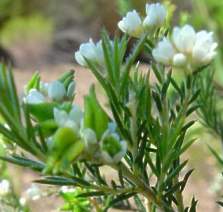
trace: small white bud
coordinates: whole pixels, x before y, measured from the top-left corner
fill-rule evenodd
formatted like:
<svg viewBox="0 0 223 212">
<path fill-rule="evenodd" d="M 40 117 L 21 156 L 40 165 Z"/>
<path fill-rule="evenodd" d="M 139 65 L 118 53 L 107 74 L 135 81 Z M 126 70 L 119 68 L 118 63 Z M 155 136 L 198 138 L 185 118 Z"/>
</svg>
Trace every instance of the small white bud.
<svg viewBox="0 0 223 212">
<path fill-rule="evenodd" d="M 178 53 L 174 55 L 173 60 L 173 65 L 177 67 L 182 67 L 186 65 L 187 61 L 187 60 L 186 56 L 182 53 Z"/>
<path fill-rule="evenodd" d="M 78 63 L 83 66 L 87 66 L 87 62 L 86 62 L 85 58 L 91 61 L 101 65 L 104 64 L 104 57 L 102 45 L 102 43 L 100 40 L 99 42 L 95 44 L 92 40 L 91 38 L 89 41 L 89 42 L 81 44 L 79 50 L 75 52 L 75 59 L 77 62 Z"/>
<path fill-rule="evenodd" d="M 163 25 L 165 21 L 167 14 L 166 8 L 161 4 L 160 3 L 156 3 L 154 4 L 146 4 L 146 12 L 147 16 L 145 18 L 143 22 L 143 26 L 146 27 L 159 27 Z"/>
<path fill-rule="evenodd" d="M 37 90 L 35 89 L 31 89 L 28 94 L 24 99 L 25 102 L 29 104 L 40 104 L 45 102 L 46 100 L 43 94 Z"/>
<path fill-rule="evenodd" d="M 142 21 L 139 15 L 136 11 L 137 10 L 133 10 L 133 11 L 127 13 L 125 17 L 120 21 L 119 20 L 118 26 L 122 32 L 129 34 L 131 36 L 135 37 L 139 37 L 141 36 L 143 32 Z"/>
<path fill-rule="evenodd" d="M 49 98 L 50 98 L 55 101 L 59 101 L 63 100 L 64 96 L 65 98 L 66 92 L 65 88 L 63 84 L 64 83 L 62 83 L 58 81 L 53 81 L 55 82 L 50 83 L 48 87 L 48 94 Z"/>
</svg>

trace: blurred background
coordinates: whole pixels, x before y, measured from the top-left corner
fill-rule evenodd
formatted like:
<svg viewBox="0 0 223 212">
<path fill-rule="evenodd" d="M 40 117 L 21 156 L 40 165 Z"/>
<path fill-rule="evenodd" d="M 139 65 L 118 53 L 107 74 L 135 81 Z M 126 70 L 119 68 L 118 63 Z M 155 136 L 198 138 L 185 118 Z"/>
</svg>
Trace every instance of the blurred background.
<svg viewBox="0 0 223 212">
<path fill-rule="evenodd" d="M 93 77 L 86 71 L 76 65 L 73 57 L 74 51 L 78 49 L 81 43 L 87 41 L 90 37 L 96 40 L 100 39 L 100 32 L 103 27 L 107 29 L 111 37 L 118 32 L 117 27 L 118 20 L 130 10 L 135 9 L 144 14 L 144 4 L 158 1 L 140 0 L 40 0 L 0 0 L 0 58 L 5 61 L 12 63 L 15 69 L 16 81 L 19 90 L 22 91 L 24 85 L 31 76 L 35 70 L 39 70 L 45 80 L 55 79 L 60 73 L 69 69 L 76 69 L 77 89 L 77 94 L 76 103 L 83 105 L 83 95 L 87 93 L 90 83 L 94 81 Z M 193 175 L 188 186 L 186 197 L 190 197 L 194 194 L 199 201 L 198 208 L 200 212 L 215 212 L 220 211 L 215 202 L 217 199 L 222 188 L 218 175 L 220 171 L 215 159 L 210 153 L 207 147 L 206 143 L 211 143 L 217 150 L 221 151 L 220 143 L 217 138 L 208 136 L 201 130 L 201 137 L 188 153 L 185 157 L 190 159 L 190 166 L 196 170 Z M 169 12 L 169 19 L 173 16 L 171 20 L 170 25 L 190 23 L 198 30 L 203 29 L 207 29 L 215 32 L 216 39 L 219 41 L 219 53 L 215 63 L 216 71 L 216 79 L 223 84 L 222 64 L 223 58 L 222 38 L 223 36 L 223 0 L 167 0 L 163 1 Z M 13 176 L 11 180 L 14 184 L 17 195 L 23 195 L 24 191 L 30 186 L 32 180 L 37 178 L 33 173 L 11 165 L 7 167 L 3 162 L 0 166 L 0 178 L 9 178 Z M 61 202 L 55 203 L 54 199 L 45 197 L 44 200 L 39 200 L 29 203 L 30 210 L 36 212 L 42 211 L 47 212 L 56 211 L 56 209 Z M 0 151 L 4 152 L 0 147 Z"/>
</svg>

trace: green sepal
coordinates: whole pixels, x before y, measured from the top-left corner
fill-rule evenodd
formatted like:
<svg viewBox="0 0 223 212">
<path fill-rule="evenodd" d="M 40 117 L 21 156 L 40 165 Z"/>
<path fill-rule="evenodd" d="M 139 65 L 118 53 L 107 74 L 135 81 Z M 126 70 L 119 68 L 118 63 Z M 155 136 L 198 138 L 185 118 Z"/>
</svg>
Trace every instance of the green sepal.
<svg viewBox="0 0 223 212">
<path fill-rule="evenodd" d="M 56 122 L 52 119 L 48 120 L 45 121 L 41 122 L 40 121 L 39 127 L 40 127 L 43 134 L 43 135 L 47 137 L 52 135 L 57 130 L 58 126 Z"/>
<path fill-rule="evenodd" d="M 35 89 L 39 90 L 40 80 L 40 76 L 38 72 L 36 72 L 32 77 L 31 79 L 27 84 L 25 88 L 25 93 L 28 94 L 28 93 L 31 89 Z"/>
<path fill-rule="evenodd" d="M 28 107 L 31 114 L 40 122 L 47 121 L 45 120 L 50 120 L 54 118 L 53 110 L 54 108 L 58 108 L 65 111 L 69 112 L 72 106 L 73 105 L 69 102 L 63 103 L 62 105 L 56 102 L 46 102 L 48 103 L 32 104 L 28 104 Z"/>
<path fill-rule="evenodd" d="M 109 117 L 108 116 L 100 105 L 97 99 L 95 92 L 94 86 L 93 85 L 90 89 L 89 93 L 84 99 L 84 112 L 85 110 L 84 117 L 84 126 L 85 128 L 89 128 L 95 131 L 98 140 L 99 139 L 100 139 L 102 135 L 106 130 L 108 126 L 109 121 Z"/>
<path fill-rule="evenodd" d="M 84 149 L 84 143 L 81 139 L 80 141 L 78 134 L 74 132 L 71 128 L 66 127 L 62 128 L 59 128 L 56 132 L 53 138 L 53 142 L 51 150 L 50 150 L 47 162 L 47 166 L 45 170 L 44 169 L 44 173 L 52 173 L 50 172 L 56 173 L 60 172 L 62 168 L 63 169 L 67 168 L 70 164 L 73 161 L 81 154 Z"/>
</svg>

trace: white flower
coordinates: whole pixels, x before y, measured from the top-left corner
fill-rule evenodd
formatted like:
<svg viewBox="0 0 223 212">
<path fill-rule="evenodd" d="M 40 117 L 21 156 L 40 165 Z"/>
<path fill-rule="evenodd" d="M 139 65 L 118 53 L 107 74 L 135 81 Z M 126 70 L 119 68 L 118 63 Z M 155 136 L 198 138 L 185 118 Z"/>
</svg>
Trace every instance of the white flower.
<svg viewBox="0 0 223 212">
<path fill-rule="evenodd" d="M 41 191 L 39 187 L 37 185 L 33 184 L 32 184 L 30 188 L 26 190 L 26 193 L 29 199 L 34 200 L 34 201 L 40 199 L 41 195 Z"/>
<path fill-rule="evenodd" d="M 182 53 L 178 53 L 174 55 L 173 60 L 173 65 L 177 67 L 182 67 L 186 65 L 187 61 L 187 57 Z"/>
<path fill-rule="evenodd" d="M 171 64 L 173 57 L 176 51 L 175 50 L 171 42 L 165 37 L 164 37 L 162 41 L 160 41 L 155 49 L 153 49 L 152 54 L 155 60 L 159 62 L 167 65 Z"/>
<path fill-rule="evenodd" d="M 95 151 L 97 147 L 97 142 L 98 144 L 96 134 L 92 129 L 88 128 L 86 129 L 81 130 L 81 136 L 84 142 L 86 151 L 89 153 L 91 153 L 95 152 Z"/>
<path fill-rule="evenodd" d="M 43 94 L 37 90 L 35 89 L 31 89 L 28 94 L 24 99 L 25 102 L 29 104 L 40 104 L 45 102 L 46 100 Z"/>
<path fill-rule="evenodd" d="M 181 28 L 177 27 L 174 28 L 173 31 L 172 39 L 174 44 L 177 49 L 178 50 L 183 53 L 191 53 L 196 40 L 196 33 L 192 26 L 188 25 L 186 25 Z"/>
<path fill-rule="evenodd" d="M 143 32 L 142 20 L 141 19 L 139 15 L 136 11 L 137 10 L 133 10 L 133 11 L 127 13 L 125 17 L 120 21 L 119 20 L 118 26 L 122 32 L 126 33 L 134 37 L 140 37 Z"/>
<path fill-rule="evenodd" d="M 211 61 L 215 56 L 217 53 L 216 54 L 216 49 L 218 45 L 214 40 L 213 36 L 213 32 L 201 31 L 196 34 L 196 40 L 195 44 L 193 48 L 192 55 L 192 59 L 194 64 L 205 65 L 211 62 Z"/>
<path fill-rule="evenodd" d="M 78 132 L 80 128 L 81 122 L 83 117 L 83 113 L 79 107 L 80 106 L 74 105 L 71 111 L 68 114 L 66 111 L 57 109 L 58 108 L 54 108 L 54 117 L 55 121 L 58 125 L 60 127 L 68 127 L 72 128 L 75 132 Z"/>
<path fill-rule="evenodd" d="M 145 18 L 143 22 L 143 26 L 146 27 L 158 27 L 162 26 L 162 25 L 165 21 L 167 14 L 166 8 L 161 4 L 160 3 L 157 3 L 153 4 L 146 4 L 146 12 L 147 16 Z"/>
<path fill-rule="evenodd" d="M 5 179 L 1 181 L 0 184 L 0 197 L 3 196 L 7 195 L 9 193 L 10 189 L 10 182 L 7 180 Z"/>
<path fill-rule="evenodd" d="M 48 89 L 48 94 L 49 98 L 50 98 L 55 101 L 60 101 L 64 99 L 62 98 L 64 98 L 66 94 L 66 90 L 63 84 L 64 83 L 62 83 L 59 81 L 53 81 L 53 82 L 49 84 Z"/>
<path fill-rule="evenodd" d="M 104 57 L 103 52 L 102 43 L 100 40 L 99 42 L 95 44 L 92 40 L 91 38 L 89 41 L 89 42 L 81 44 L 79 50 L 75 52 L 75 58 L 77 62 L 78 63 L 83 66 L 87 66 L 87 62 L 86 62 L 85 58 L 91 61 L 95 62 L 99 64 L 103 64 L 104 62 Z"/>
<path fill-rule="evenodd" d="M 101 156 L 103 161 L 106 163 L 110 164 L 117 163 L 125 156 L 127 149 L 127 144 L 125 141 L 121 141 L 118 134 L 114 133 L 112 133 L 108 130 L 107 130 L 102 137 L 102 139 L 100 142 Z"/>
<path fill-rule="evenodd" d="M 216 53 L 217 44 L 214 40 L 212 32 L 202 31 L 196 33 L 192 26 L 186 25 L 180 28 L 176 27 L 174 28 L 171 40 L 165 38 L 157 44 L 157 46 L 152 52 L 153 56 L 155 60 L 166 65 L 172 65 L 176 67 L 184 67 L 189 70 L 191 70 L 196 67 L 208 64 L 215 57 Z"/>
</svg>

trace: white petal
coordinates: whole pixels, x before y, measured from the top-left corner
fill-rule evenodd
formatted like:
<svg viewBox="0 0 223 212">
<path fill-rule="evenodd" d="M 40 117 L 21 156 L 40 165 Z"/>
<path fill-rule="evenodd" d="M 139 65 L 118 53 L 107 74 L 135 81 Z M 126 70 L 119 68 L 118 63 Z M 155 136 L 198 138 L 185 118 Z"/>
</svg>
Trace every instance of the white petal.
<svg viewBox="0 0 223 212">
<path fill-rule="evenodd" d="M 61 127 L 65 127 L 64 126 L 68 119 L 68 113 L 67 115 L 66 111 L 60 110 L 56 108 L 55 107 L 53 111 L 54 113 L 54 119 L 57 124 Z"/>
<path fill-rule="evenodd" d="M 177 67 L 181 67 L 186 65 L 187 61 L 187 59 L 185 55 L 181 53 L 178 53 L 174 55 L 173 60 L 173 65 Z"/>
<path fill-rule="evenodd" d="M 41 94 L 38 90 L 34 89 L 31 89 L 28 94 L 25 98 L 25 102 L 29 104 L 37 104 L 44 103 L 46 100 L 42 93 Z"/>
<path fill-rule="evenodd" d="M 83 113 L 80 107 L 76 105 L 75 104 L 69 114 L 69 119 L 76 123 L 77 123 L 78 126 L 80 126 L 81 121 L 83 117 Z"/>
<path fill-rule="evenodd" d="M 170 65 L 172 61 L 173 57 L 175 53 L 175 52 L 174 48 L 172 44 L 167 38 L 163 38 L 163 40 L 159 42 L 156 48 L 154 50 L 153 48 L 152 54 L 155 60 L 158 62 L 168 65 Z"/>
<path fill-rule="evenodd" d="M 63 100 L 64 96 L 65 98 L 66 92 L 65 88 L 63 84 L 64 83 L 62 83 L 58 81 L 53 81 L 55 82 L 50 83 L 48 87 L 48 95 L 51 99 L 55 101 L 59 101 Z"/>
<path fill-rule="evenodd" d="M 198 32 L 196 36 L 196 40 L 195 44 L 193 48 L 192 57 L 193 63 L 196 65 L 204 65 L 210 63 L 213 58 L 215 57 L 216 53 L 217 44 L 218 43 L 214 42 L 213 34 L 212 32 L 208 32 L 204 30 L 199 32 Z"/>
<path fill-rule="evenodd" d="M 138 13 L 134 10 L 132 11 L 127 13 L 125 17 L 120 21 L 119 20 L 118 26 L 120 29 L 122 31 L 134 37 L 140 37 L 143 32 L 142 22 L 140 17 Z"/>
<path fill-rule="evenodd" d="M 80 51 L 76 51 L 78 52 L 75 52 L 75 58 L 76 62 L 82 66 L 87 66 L 87 64 L 84 58 L 81 54 Z"/>
<path fill-rule="evenodd" d="M 172 37 L 174 44 L 178 50 L 184 53 L 191 53 L 196 39 L 196 33 L 192 26 L 188 25 L 183 26 L 185 27 L 180 28 L 176 27 L 173 31 L 173 35 Z"/>
<path fill-rule="evenodd" d="M 97 138 L 95 133 L 92 129 L 86 128 L 88 129 L 85 129 L 81 131 L 81 135 L 84 141 L 85 145 L 87 151 L 92 153 L 96 150 L 97 146 Z"/>
<path fill-rule="evenodd" d="M 167 14 L 167 12 L 165 8 L 162 4 L 158 3 L 154 4 L 147 4 L 146 7 L 146 13 L 147 15 L 145 19 L 144 18 L 143 26 L 147 27 L 151 27 L 155 26 L 158 27 L 162 25 L 165 21 Z"/>
</svg>

